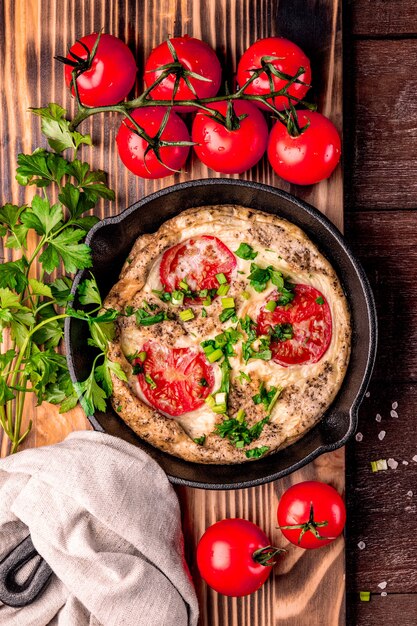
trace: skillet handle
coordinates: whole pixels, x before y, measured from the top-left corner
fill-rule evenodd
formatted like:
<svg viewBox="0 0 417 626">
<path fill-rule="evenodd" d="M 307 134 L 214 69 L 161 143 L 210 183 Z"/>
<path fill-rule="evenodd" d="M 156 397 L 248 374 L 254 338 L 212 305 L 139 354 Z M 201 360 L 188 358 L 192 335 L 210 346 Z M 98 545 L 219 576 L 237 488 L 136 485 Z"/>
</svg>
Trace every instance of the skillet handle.
<svg viewBox="0 0 417 626">
<path fill-rule="evenodd" d="M 29 535 L 25 539 L 9 552 L 0 564 L 0 601 L 9 606 L 14 607 L 22 607 L 30 604 L 41 594 L 48 584 L 53 573 L 51 568 L 42 557 L 40 557 L 35 548 Z M 36 557 L 40 560 L 28 577 L 23 583 L 19 584 L 16 580 L 16 576 L 21 568 L 27 563 Z"/>
</svg>

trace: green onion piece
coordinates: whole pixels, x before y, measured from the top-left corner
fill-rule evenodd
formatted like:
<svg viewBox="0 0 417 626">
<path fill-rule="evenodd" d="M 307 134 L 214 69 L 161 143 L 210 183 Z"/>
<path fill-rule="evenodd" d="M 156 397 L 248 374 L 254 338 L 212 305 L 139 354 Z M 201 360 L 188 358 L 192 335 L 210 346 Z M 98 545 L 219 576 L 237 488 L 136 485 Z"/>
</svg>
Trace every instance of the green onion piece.
<svg viewBox="0 0 417 626">
<path fill-rule="evenodd" d="M 222 296 L 223 296 L 227 295 L 228 291 L 229 291 L 230 287 L 226 282 L 225 284 L 221 284 L 217 290 L 217 295 Z"/>
<path fill-rule="evenodd" d="M 371 461 L 371 467 L 373 472 L 383 471 L 388 469 L 387 461 L 385 459 L 381 459 L 376 461 Z"/>
<path fill-rule="evenodd" d="M 214 352 L 215 349 L 213 345 L 209 344 L 209 345 L 203 347 L 203 350 L 206 355 L 208 355 Z"/>
<path fill-rule="evenodd" d="M 222 301 L 222 309 L 236 308 L 235 307 L 235 303 L 234 298 L 230 297 L 226 297 L 228 298 L 222 298 L 221 303 Z"/>
<path fill-rule="evenodd" d="M 246 291 L 243 291 L 241 294 L 242 298 L 245 298 L 243 299 L 248 300 L 250 298 L 250 294 Z"/>
<path fill-rule="evenodd" d="M 235 418 L 239 423 L 243 423 L 245 420 L 246 414 L 244 410 L 245 409 L 239 409 L 238 413 L 236 414 L 236 418 Z"/>
<path fill-rule="evenodd" d="M 361 591 L 359 592 L 360 600 L 363 601 L 369 602 L 371 594 L 370 591 Z"/>
<path fill-rule="evenodd" d="M 180 289 L 187 291 L 189 290 L 189 287 L 186 281 L 185 280 L 181 280 L 179 284 Z"/>
<path fill-rule="evenodd" d="M 267 408 L 267 415 L 270 415 L 273 409 L 283 390 L 283 387 L 278 386 L 278 387 L 274 395 Z"/>
<path fill-rule="evenodd" d="M 172 298 L 171 300 L 173 305 L 180 305 L 183 303 L 184 299 L 184 294 L 183 292 L 178 290 L 174 290 L 172 293 Z"/>
<path fill-rule="evenodd" d="M 205 398 L 205 403 L 211 408 L 213 408 L 215 405 L 215 400 L 213 396 L 212 395 L 208 395 L 206 399 Z"/>
<path fill-rule="evenodd" d="M 223 272 L 218 274 L 216 274 L 216 278 L 219 284 L 220 285 L 225 284 L 227 283 L 227 279 Z"/>
<path fill-rule="evenodd" d="M 223 355 L 222 349 L 218 348 L 208 354 L 206 353 L 207 358 L 211 364 L 212 363 L 213 363 L 220 359 Z"/>
<path fill-rule="evenodd" d="M 219 320 L 222 322 L 224 322 L 234 317 L 235 315 L 235 308 L 227 308 L 229 309 L 224 309 L 220 315 L 219 316 Z"/>
<path fill-rule="evenodd" d="M 209 386 L 207 381 L 204 377 L 200 379 L 199 384 L 204 387 L 208 387 Z"/>
<path fill-rule="evenodd" d="M 187 310 L 180 311 L 179 315 L 180 319 L 184 322 L 192 320 L 195 316 L 192 310 L 190 309 L 185 309 Z"/>
<path fill-rule="evenodd" d="M 317 304 L 322 305 L 324 304 L 324 300 L 323 297 L 319 296 L 320 297 L 317 297 L 315 301 L 316 301 Z"/>
<path fill-rule="evenodd" d="M 207 316 L 207 312 L 205 308 L 202 308 L 201 315 L 201 317 L 206 318 Z"/>
<path fill-rule="evenodd" d="M 251 377 L 243 371 L 239 371 L 239 375 L 238 377 L 241 382 L 243 378 L 245 380 L 251 383 Z"/>
<path fill-rule="evenodd" d="M 145 381 L 150 385 L 151 389 L 154 389 L 158 386 L 149 374 L 145 374 Z"/>
<path fill-rule="evenodd" d="M 217 405 L 225 404 L 226 402 L 227 394 L 224 392 L 220 392 L 215 394 L 215 400 Z"/>
<path fill-rule="evenodd" d="M 208 296 L 208 289 L 203 289 L 205 290 L 201 290 L 198 292 L 198 296 L 202 298 L 204 298 Z"/>
<path fill-rule="evenodd" d="M 138 357 L 143 363 L 146 359 L 147 353 L 145 351 L 141 351 L 138 355 Z"/>
<path fill-rule="evenodd" d="M 221 404 L 216 404 L 212 407 L 212 411 L 215 413 L 220 414 L 225 414 L 227 411 L 227 407 L 225 403 Z"/>
<path fill-rule="evenodd" d="M 212 300 L 213 299 L 209 296 L 203 300 L 202 303 L 205 306 L 209 306 L 211 304 Z"/>
<path fill-rule="evenodd" d="M 245 444 L 243 440 L 240 440 L 236 442 L 235 445 L 236 448 L 243 448 Z"/>
<path fill-rule="evenodd" d="M 265 306 L 265 309 L 271 312 L 272 312 L 276 309 L 277 305 L 276 301 L 272 300 L 271 300 L 267 302 Z"/>
</svg>

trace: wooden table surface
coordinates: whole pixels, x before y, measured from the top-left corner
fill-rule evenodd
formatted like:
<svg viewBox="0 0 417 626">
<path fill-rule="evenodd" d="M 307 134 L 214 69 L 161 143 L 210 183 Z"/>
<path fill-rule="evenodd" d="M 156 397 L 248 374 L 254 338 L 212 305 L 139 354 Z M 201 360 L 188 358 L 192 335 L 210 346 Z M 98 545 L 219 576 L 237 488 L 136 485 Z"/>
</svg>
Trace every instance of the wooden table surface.
<svg viewBox="0 0 417 626">
<path fill-rule="evenodd" d="M 356 254 L 362 260 L 375 292 L 380 323 L 380 340 L 377 364 L 368 397 L 361 408 L 359 430 L 363 435 L 362 441 L 353 441 L 347 448 L 347 483 L 348 521 L 346 533 L 347 625 L 414 626 L 417 622 L 416 500 L 417 496 L 417 441 L 414 424 L 414 403 L 417 398 L 417 351 L 416 347 L 417 309 L 416 221 L 417 191 L 417 112 L 415 66 L 417 62 L 417 10 L 413 0 L 352 0 L 344 2 L 344 122 L 345 232 Z M 312 39 L 324 2 L 301 0 L 282 2 L 271 0 L 221 2 L 177 0 L 175 14 L 169 13 L 170 1 L 156 3 L 159 11 L 151 11 L 152 2 L 114 2 L 110 3 L 70 0 L 5 0 L 0 3 L 0 41 L 3 65 L 13 78 L 13 88 L 0 81 L 3 103 L 0 125 L 3 147 L 1 154 L 2 201 L 23 202 L 23 193 L 11 184 L 16 152 L 31 150 L 41 142 L 37 121 L 24 113 L 29 106 L 40 106 L 50 100 L 70 104 L 62 81 L 49 75 L 52 55 L 64 52 L 67 44 L 99 24 L 130 42 L 143 55 L 142 43 L 136 40 L 134 32 L 152 18 L 156 42 L 164 38 L 167 20 L 173 25 L 172 35 L 182 31 L 181 20 L 192 14 L 201 16 L 201 35 L 213 35 L 220 26 L 228 36 L 227 25 L 210 22 L 211 10 L 224 4 L 233 12 L 245 8 L 247 23 L 253 24 L 247 37 L 273 35 L 280 6 L 302 14 L 305 4 L 317 19 L 302 25 Z M 282 623 L 273 605 L 280 584 L 289 598 L 292 590 L 285 590 L 285 577 L 281 575 L 246 604 L 228 603 L 211 595 L 211 609 L 203 609 L 205 625 L 274 626 Z M 264 507 L 271 499 L 270 487 L 266 486 L 243 491 L 231 502 L 225 492 L 205 499 L 209 517 L 225 511 L 230 516 L 246 511 L 267 528 L 274 526 Z M 43 412 L 39 410 L 35 446 L 47 442 L 51 418 L 56 439 L 62 438 L 69 428 L 85 428 L 83 417 L 76 411 L 70 418 Z M 320 601 L 337 607 L 337 615 L 320 621 L 315 600 L 308 615 L 287 624 L 332 626 L 340 622 L 340 598 L 330 595 Z M 127 192 L 117 198 L 116 212 L 142 195 L 144 189 L 119 169 L 117 184 Z M 328 476 L 343 460 L 343 453 L 327 461 L 325 457 L 305 474 Z M 369 461 L 380 458 L 392 458 L 399 462 L 397 469 L 372 474 Z M 97 143 L 109 146 L 114 140 L 114 130 L 105 133 L 97 122 L 92 127 Z M 103 153 L 99 165 L 109 172 L 115 167 L 112 150 Z M 186 514 L 185 527 L 193 523 L 186 517 L 193 497 L 190 491 L 180 494 Z M 298 588 L 290 609 L 297 616 L 305 587 Z M 369 604 L 358 600 L 359 589 L 373 592 Z M 314 567 L 313 555 L 308 556 L 307 567 L 317 578 L 324 574 Z M 237 33 L 235 55 L 246 43 L 245 36 Z M 274 177 L 258 169 L 258 177 L 276 185 Z M 337 564 L 343 551 L 343 541 L 333 548 Z M 18 49 L 27 51 L 16 63 Z M 337 209 L 332 217 L 342 225 Z M 308 200 L 317 205 L 319 201 L 312 196 Z M 27 84 L 33 86 L 34 100 Z"/>
</svg>

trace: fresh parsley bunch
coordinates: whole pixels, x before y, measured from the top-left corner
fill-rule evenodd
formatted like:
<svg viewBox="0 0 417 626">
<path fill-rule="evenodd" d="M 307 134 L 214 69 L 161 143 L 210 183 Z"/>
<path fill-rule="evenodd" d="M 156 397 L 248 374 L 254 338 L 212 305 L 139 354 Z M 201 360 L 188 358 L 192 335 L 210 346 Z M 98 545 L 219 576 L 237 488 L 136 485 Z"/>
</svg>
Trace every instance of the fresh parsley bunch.
<svg viewBox="0 0 417 626">
<path fill-rule="evenodd" d="M 0 264 L 0 423 L 11 442 L 11 451 L 15 452 L 30 430 L 21 431 L 25 394 L 29 391 L 34 393 L 39 404 L 44 401 L 59 405 L 62 413 L 76 406 L 79 396 L 83 396 L 83 407 L 90 414 L 96 408 L 105 410 L 105 399 L 111 392 L 111 369 L 121 378 L 126 377 L 118 365 L 110 362 L 107 357 L 107 345 L 114 331 L 113 322 L 118 313 L 114 311 L 103 311 L 101 298 L 93 277 L 80 285 L 79 299 L 82 304 L 94 305 L 89 313 L 74 310 L 71 305 L 72 273 L 92 265 L 90 248 L 84 243 L 85 235 L 99 219 L 87 213 L 102 199 L 114 200 L 114 192 L 107 186 L 105 172 L 93 171 L 88 164 L 76 157 L 81 144 L 91 145 L 91 137 L 71 130 L 65 117 L 66 111 L 57 104 L 49 104 L 46 108 L 32 110 L 41 117 L 42 132 L 47 137 L 51 151 L 40 148 L 32 154 L 18 154 L 16 178 L 20 185 L 34 187 L 36 192 L 30 203 L 19 206 L 7 204 L 0 208 L 0 232 L 4 247 L 13 249 L 15 260 Z M 69 316 L 83 317 L 89 325 L 91 337 L 89 343 L 99 349 L 90 376 L 74 388 L 71 382 L 65 358 L 59 351 L 63 335 L 64 319 Z M 57 270 L 64 270 L 62 276 L 52 279 L 51 274 Z M 61 154 L 64 150 L 72 156 L 65 157 Z"/>
</svg>

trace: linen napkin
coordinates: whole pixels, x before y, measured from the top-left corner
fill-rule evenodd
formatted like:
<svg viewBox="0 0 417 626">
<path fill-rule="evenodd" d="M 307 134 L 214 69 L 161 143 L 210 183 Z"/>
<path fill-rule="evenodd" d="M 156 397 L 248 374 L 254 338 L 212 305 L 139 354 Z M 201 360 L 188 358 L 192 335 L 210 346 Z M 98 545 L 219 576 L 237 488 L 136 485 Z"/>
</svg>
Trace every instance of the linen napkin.
<svg viewBox="0 0 417 626">
<path fill-rule="evenodd" d="M 178 500 L 162 469 L 143 451 L 117 438 L 99 432 L 76 432 L 69 435 L 64 442 L 51 446 L 23 451 L 0 461 L 0 559 L 30 533 L 35 548 L 55 572 L 50 584 L 35 602 L 19 609 L 0 604 L 0 623 L 4 626 L 101 626 L 195 626 L 198 618 L 198 603 L 183 555 L 183 541 Z"/>
</svg>

